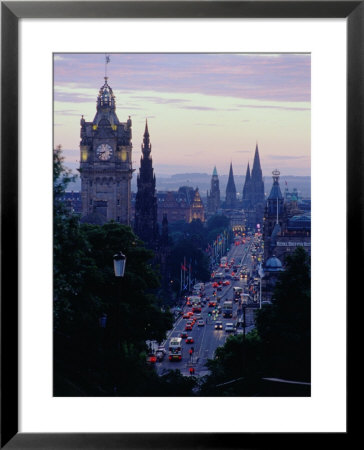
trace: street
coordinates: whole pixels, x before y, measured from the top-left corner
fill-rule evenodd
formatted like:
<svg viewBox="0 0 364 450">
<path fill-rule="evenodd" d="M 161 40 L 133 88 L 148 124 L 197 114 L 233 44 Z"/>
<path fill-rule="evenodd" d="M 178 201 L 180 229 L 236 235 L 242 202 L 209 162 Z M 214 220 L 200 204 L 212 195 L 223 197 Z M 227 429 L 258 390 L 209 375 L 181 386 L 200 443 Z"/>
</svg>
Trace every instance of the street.
<svg viewBox="0 0 364 450">
<path fill-rule="evenodd" d="M 170 339 L 174 337 L 179 337 L 184 330 L 187 319 L 184 319 L 182 313 L 177 319 L 173 328 L 168 334 L 167 338 L 163 345 L 166 351 L 166 357 L 160 362 L 156 362 L 155 366 L 159 375 L 162 375 L 169 370 L 174 370 L 179 369 L 183 375 L 190 375 L 189 368 L 194 367 L 194 376 L 203 376 L 209 374 L 205 365 L 208 359 L 213 359 L 217 347 L 223 346 L 229 334 L 225 329 L 226 323 L 235 323 L 238 317 L 238 302 L 233 302 L 233 314 L 232 318 L 223 318 L 221 313 L 216 317 L 211 314 L 214 307 L 208 306 L 208 302 L 202 306 L 200 315 L 204 322 L 204 326 L 198 326 L 197 321 L 191 331 L 187 331 L 188 336 L 193 338 L 194 342 L 190 344 L 185 342 L 186 338 L 182 339 L 182 361 L 168 361 L 168 350 Z M 247 266 L 248 272 L 252 272 L 255 262 L 251 255 L 250 251 L 254 237 L 250 237 L 245 243 L 237 246 L 233 245 L 227 255 L 229 262 L 233 257 L 238 268 L 235 272 L 239 273 L 243 265 Z M 222 286 L 222 290 L 216 292 L 216 297 L 220 296 L 221 298 L 218 304 L 221 306 L 225 300 L 234 300 L 234 296 L 233 287 L 240 286 L 244 288 L 244 292 L 247 292 L 247 279 L 234 280 L 231 276 L 230 285 Z M 248 305 L 245 312 L 246 320 L 246 334 L 254 328 L 254 312 L 259 303 L 259 299 L 254 305 Z M 217 289 L 212 287 L 213 282 L 207 282 L 205 285 L 204 297 L 214 299 L 213 293 Z M 223 325 L 223 329 L 219 330 L 214 329 L 216 321 L 221 321 Z M 223 272 L 225 276 L 235 271 L 231 267 L 227 273 L 224 268 L 219 268 L 218 271 Z M 191 310 L 190 306 L 185 305 L 183 309 L 183 313 Z M 193 347 L 194 351 L 192 355 L 189 354 L 189 350 Z M 241 308 L 239 314 L 239 318 L 243 316 Z"/>
</svg>

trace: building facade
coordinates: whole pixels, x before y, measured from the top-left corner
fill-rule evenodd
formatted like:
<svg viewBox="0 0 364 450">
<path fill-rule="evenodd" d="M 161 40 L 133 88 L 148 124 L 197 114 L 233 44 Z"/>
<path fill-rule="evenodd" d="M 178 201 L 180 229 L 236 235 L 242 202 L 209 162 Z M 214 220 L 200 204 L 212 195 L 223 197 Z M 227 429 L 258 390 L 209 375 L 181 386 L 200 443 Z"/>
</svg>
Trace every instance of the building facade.
<svg viewBox="0 0 364 450">
<path fill-rule="evenodd" d="M 286 255 L 295 251 L 298 246 L 303 247 L 308 254 L 311 255 L 311 216 L 310 212 L 299 210 L 296 197 L 289 201 L 285 201 L 280 188 L 279 181 L 280 172 L 276 169 L 273 173 L 273 183 L 270 194 L 267 200 L 264 217 L 263 237 L 264 241 L 264 261 L 268 261 L 273 255 L 280 260 L 283 266 Z"/>
<path fill-rule="evenodd" d="M 158 222 L 162 222 L 164 215 L 166 215 L 168 219 L 168 223 L 172 223 L 182 221 L 189 223 L 195 219 L 199 219 L 203 222 L 206 220 L 205 215 L 205 208 L 199 193 L 199 190 L 188 186 L 181 186 L 177 191 L 157 192 L 158 206 Z"/>
<path fill-rule="evenodd" d="M 116 106 L 115 97 L 106 77 L 105 82 L 98 92 L 96 114 L 92 122 L 87 122 L 82 115 L 80 123 L 81 127 L 80 156 L 81 189 L 82 207 L 81 221 L 100 224 L 112 220 L 129 226 L 131 217 L 131 180 L 133 171 L 132 166 L 132 122 L 130 118 L 125 122 L 120 122 L 116 114 Z"/>
</svg>

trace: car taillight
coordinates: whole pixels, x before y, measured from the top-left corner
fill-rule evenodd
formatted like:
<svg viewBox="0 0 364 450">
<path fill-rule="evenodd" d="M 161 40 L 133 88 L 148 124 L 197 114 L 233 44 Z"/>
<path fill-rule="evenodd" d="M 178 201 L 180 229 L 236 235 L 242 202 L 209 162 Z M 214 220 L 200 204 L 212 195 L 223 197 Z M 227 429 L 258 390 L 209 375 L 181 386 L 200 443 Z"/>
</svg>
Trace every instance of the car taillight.
<svg viewBox="0 0 364 450">
<path fill-rule="evenodd" d="M 179 358 L 180 361 L 182 358 L 180 354 L 178 358 Z"/>
<path fill-rule="evenodd" d="M 172 360 L 172 356 L 169 356 L 169 360 Z"/>
</svg>

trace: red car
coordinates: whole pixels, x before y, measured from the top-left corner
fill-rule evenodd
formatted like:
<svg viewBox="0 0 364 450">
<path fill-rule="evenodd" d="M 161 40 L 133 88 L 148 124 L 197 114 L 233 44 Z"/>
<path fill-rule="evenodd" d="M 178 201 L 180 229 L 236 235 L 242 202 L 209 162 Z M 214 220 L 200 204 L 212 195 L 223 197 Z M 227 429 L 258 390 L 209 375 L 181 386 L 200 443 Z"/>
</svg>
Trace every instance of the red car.
<svg viewBox="0 0 364 450">
<path fill-rule="evenodd" d="M 185 331 L 191 331 L 192 329 L 192 325 L 186 325 L 185 327 Z"/>
<path fill-rule="evenodd" d="M 182 338 L 187 338 L 188 336 L 187 332 L 185 331 L 181 333 L 180 336 Z"/>
<path fill-rule="evenodd" d="M 218 285 L 217 281 L 216 283 L 215 281 L 212 285 L 213 288 L 216 288 Z"/>
<path fill-rule="evenodd" d="M 191 337 L 187 337 L 186 341 L 184 341 L 188 344 L 190 344 L 194 343 L 194 339 Z"/>
</svg>

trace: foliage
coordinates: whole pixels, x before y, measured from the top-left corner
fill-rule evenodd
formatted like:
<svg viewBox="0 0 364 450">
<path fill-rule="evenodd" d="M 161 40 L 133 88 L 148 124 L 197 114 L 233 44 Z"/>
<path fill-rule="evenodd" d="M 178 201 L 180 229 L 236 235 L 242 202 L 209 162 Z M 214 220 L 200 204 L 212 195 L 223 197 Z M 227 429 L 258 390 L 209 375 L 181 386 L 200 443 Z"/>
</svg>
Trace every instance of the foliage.
<svg viewBox="0 0 364 450">
<path fill-rule="evenodd" d="M 166 331 L 172 327 L 172 315 L 161 311 L 153 292 L 159 285 L 158 275 L 150 265 L 151 252 L 143 247 L 130 228 L 113 222 L 100 226 L 79 223 L 78 218 L 70 214 L 62 203 L 61 199 L 71 178 L 71 173 L 64 168 L 60 147 L 54 151 L 54 353 L 54 395 L 94 395 L 141 395 L 141 386 L 149 385 L 146 380 L 153 381 L 156 375 L 146 364 L 146 340 L 163 341 Z M 113 268 L 113 255 L 121 249 L 127 256 L 125 276 L 121 279 L 115 278 Z M 106 327 L 100 327 L 102 317 L 106 318 Z"/>
<path fill-rule="evenodd" d="M 268 305 L 258 313 L 256 321 L 257 329 L 264 345 L 266 360 L 272 375 L 277 376 L 296 378 L 302 381 L 310 379 L 310 338 L 311 334 L 310 325 L 311 308 L 310 299 L 310 263 L 309 256 L 302 247 L 298 247 L 293 255 L 288 255 L 285 262 L 286 270 L 282 272 L 275 288 L 272 305 Z"/>
</svg>

